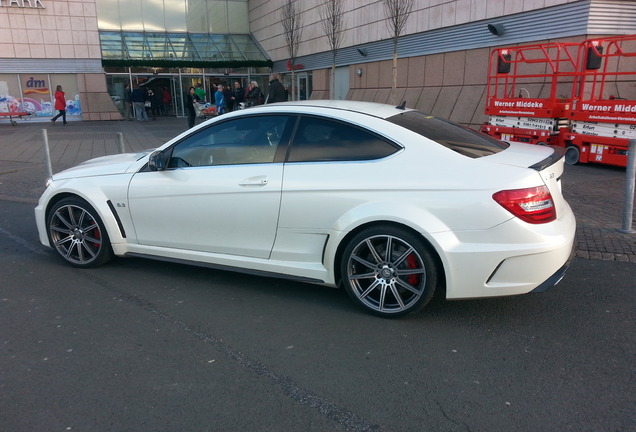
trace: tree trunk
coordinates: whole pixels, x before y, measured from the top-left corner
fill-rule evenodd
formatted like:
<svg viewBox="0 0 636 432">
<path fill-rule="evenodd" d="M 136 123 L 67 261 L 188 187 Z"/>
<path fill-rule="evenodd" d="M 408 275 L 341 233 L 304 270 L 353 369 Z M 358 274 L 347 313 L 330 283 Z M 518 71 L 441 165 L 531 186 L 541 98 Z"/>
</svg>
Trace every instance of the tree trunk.
<svg viewBox="0 0 636 432">
<path fill-rule="evenodd" d="M 295 67 L 294 62 L 292 62 L 291 79 L 291 93 L 290 98 L 292 101 L 296 100 L 295 81 Z"/>
<path fill-rule="evenodd" d="M 335 62 L 332 66 L 330 75 L 330 99 L 333 100 L 335 99 L 335 75 L 336 67 Z"/>
<path fill-rule="evenodd" d="M 397 88 L 397 70 L 398 56 L 397 51 L 394 51 L 393 56 L 392 79 L 391 102 L 394 105 L 398 105 L 396 90 Z"/>
</svg>

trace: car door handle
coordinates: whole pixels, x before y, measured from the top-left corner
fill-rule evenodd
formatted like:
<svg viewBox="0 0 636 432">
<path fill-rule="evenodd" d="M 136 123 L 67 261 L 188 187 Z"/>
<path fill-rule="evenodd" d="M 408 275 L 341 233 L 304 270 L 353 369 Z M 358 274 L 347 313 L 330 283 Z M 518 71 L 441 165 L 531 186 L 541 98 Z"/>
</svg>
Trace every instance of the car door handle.
<svg viewBox="0 0 636 432">
<path fill-rule="evenodd" d="M 268 178 L 264 176 L 258 176 L 254 177 L 246 178 L 239 183 L 240 186 L 264 186 L 268 184 Z"/>
</svg>

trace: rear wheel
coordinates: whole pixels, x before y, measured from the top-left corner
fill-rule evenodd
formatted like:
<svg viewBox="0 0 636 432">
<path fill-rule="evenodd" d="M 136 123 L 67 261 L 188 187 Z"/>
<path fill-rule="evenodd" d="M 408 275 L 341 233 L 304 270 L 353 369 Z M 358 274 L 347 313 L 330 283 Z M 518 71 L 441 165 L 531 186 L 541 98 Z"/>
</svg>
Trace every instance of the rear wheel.
<svg viewBox="0 0 636 432">
<path fill-rule="evenodd" d="M 580 153 L 579 148 L 573 145 L 571 145 L 566 148 L 565 158 L 565 162 L 569 165 L 573 165 L 578 163 L 580 159 Z"/>
<path fill-rule="evenodd" d="M 380 226 L 364 230 L 351 239 L 344 251 L 341 263 L 341 277 L 348 295 L 358 304 L 373 314 L 386 317 L 400 316 L 423 308 L 431 300 L 437 283 L 437 270 L 431 254 L 423 241 L 402 227 Z"/>
<path fill-rule="evenodd" d="M 102 222 L 93 207 L 84 200 L 77 198 L 66 198 L 61 200 L 53 206 L 47 216 L 47 226 L 50 243 L 59 255 L 69 264 L 79 267 L 95 267 L 105 263 L 112 258 L 112 251 L 107 233 Z"/>
</svg>

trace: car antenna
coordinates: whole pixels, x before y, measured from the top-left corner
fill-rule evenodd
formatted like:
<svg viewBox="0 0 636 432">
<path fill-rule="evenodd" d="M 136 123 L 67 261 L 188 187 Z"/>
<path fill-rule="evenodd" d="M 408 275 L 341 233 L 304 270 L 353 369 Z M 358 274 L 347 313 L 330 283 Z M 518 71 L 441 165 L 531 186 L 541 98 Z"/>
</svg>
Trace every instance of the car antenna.
<svg viewBox="0 0 636 432">
<path fill-rule="evenodd" d="M 399 105 L 395 107 L 395 108 L 399 109 L 404 110 L 406 105 L 406 101 L 404 101 Z"/>
</svg>

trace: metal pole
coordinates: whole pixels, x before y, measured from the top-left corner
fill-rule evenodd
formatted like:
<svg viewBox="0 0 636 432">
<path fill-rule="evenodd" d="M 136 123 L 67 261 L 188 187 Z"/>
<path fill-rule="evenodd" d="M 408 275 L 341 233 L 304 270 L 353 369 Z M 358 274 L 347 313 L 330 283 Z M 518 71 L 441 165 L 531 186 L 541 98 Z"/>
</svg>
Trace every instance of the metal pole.
<svg viewBox="0 0 636 432">
<path fill-rule="evenodd" d="M 46 129 L 42 129 L 43 138 L 44 142 L 47 165 L 49 177 L 53 175 L 51 159 L 49 146 L 47 130 Z"/>
<path fill-rule="evenodd" d="M 125 153 L 125 144 L 123 134 L 124 133 L 120 132 L 118 134 L 118 140 L 120 153 Z"/>
<path fill-rule="evenodd" d="M 636 231 L 632 229 L 632 224 L 634 205 L 635 179 L 636 177 L 636 139 L 630 139 L 628 149 L 628 161 L 626 169 L 626 181 L 625 194 L 623 218 L 623 223 L 622 228 L 618 231 L 630 234 L 636 233 Z"/>
</svg>

